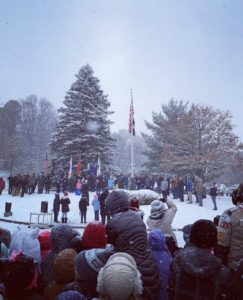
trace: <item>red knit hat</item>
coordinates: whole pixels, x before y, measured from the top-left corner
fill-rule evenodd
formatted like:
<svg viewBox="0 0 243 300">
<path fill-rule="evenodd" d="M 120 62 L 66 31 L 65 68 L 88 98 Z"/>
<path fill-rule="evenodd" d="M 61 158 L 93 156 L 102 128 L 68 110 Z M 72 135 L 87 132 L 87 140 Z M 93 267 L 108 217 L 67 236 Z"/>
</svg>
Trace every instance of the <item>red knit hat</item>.
<svg viewBox="0 0 243 300">
<path fill-rule="evenodd" d="M 82 244 L 84 249 L 103 248 L 105 248 L 108 241 L 107 240 L 106 232 L 105 231 L 105 227 L 102 223 L 102 222 L 95 221 L 88 224 L 87 225 L 83 233 L 82 238 Z"/>
<path fill-rule="evenodd" d="M 47 230 L 40 232 L 37 237 L 40 243 L 41 257 L 45 256 L 46 253 L 50 250 L 51 250 L 51 240 L 50 235 L 51 237 L 51 232 Z"/>
</svg>

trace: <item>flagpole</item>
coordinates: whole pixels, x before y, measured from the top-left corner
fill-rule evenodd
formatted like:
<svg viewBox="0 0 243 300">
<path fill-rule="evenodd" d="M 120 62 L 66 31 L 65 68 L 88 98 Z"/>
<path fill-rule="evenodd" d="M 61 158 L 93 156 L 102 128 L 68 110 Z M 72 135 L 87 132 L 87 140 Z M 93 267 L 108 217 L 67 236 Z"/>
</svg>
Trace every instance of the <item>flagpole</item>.
<svg viewBox="0 0 243 300">
<path fill-rule="evenodd" d="M 131 175 L 133 179 L 134 177 L 134 149 L 133 144 L 134 140 L 133 133 L 134 128 L 132 127 L 134 126 L 133 121 L 134 115 L 133 117 L 133 112 L 130 112 L 132 116 L 131 125 L 131 134 L 132 132 L 131 137 Z M 134 110 L 133 109 L 133 91 L 131 88 L 131 103 L 132 105 L 130 109 Z"/>
</svg>

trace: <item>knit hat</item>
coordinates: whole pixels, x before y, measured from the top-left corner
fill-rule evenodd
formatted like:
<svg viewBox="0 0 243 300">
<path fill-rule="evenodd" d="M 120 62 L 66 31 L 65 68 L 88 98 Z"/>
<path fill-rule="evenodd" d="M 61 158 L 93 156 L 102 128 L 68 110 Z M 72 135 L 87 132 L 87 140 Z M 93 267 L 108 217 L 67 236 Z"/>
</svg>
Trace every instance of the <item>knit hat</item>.
<svg viewBox="0 0 243 300">
<path fill-rule="evenodd" d="M 59 225 L 54 225 L 51 230 L 51 239 L 52 251 L 55 253 L 57 253 L 67 248 L 71 248 L 72 243 L 73 239 L 80 234 L 74 229 L 70 226 L 66 224 L 57 224 Z"/>
<path fill-rule="evenodd" d="M 116 191 L 112 191 L 108 196 L 105 201 L 105 205 L 107 208 L 111 216 L 112 216 L 120 212 L 127 211 L 129 208 L 129 202 L 127 194 L 122 190 L 114 190 Z"/>
<path fill-rule="evenodd" d="M 14 294 L 18 294 L 23 291 L 28 289 L 28 288 L 31 284 L 37 273 L 36 272 L 34 263 L 33 258 L 20 252 L 18 253 L 14 251 L 12 256 L 7 264 L 6 268 L 6 272 L 4 272 L 3 279 L 4 286 L 6 287 L 7 293 L 11 295 Z"/>
<path fill-rule="evenodd" d="M 53 265 L 53 277 L 55 281 L 59 283 L 64 284 L 74 281 L 75 275 L 75 273 L 74 260 L 77 254 L 76 250 L 70 249 L 64 249 L 58 253 Z"/>
<path fill-rule="evenodd" d="M 76 291 L 67 291 L 63 292 L 56 297 L 55 300 L 87 300 L 87 298 L 82 294 Z"/>
<path fill-rule="evenodd" d="M 136 263 L 132 256 L 126 253 L 121 252 L 117 252 L 111 256 L 104 267 L 100 271 L 98 277 L 97 290 L 101 297 L 107 296 L 111 299 L 122 300 L 128 299 L 129 296 L 133 296 L 135 300 L 136 298 L 141 296 L 143 287 L 142 286 L 141 275 L 137 268 Z"/>
<path fill-rule="evenodd" d="M 75 266 L 80 280 L 83 281 L 96 280 L 99 272 L 101 268 L 105 265 L 108 259 L 114 252 L 115 251 L 113 246 L 109 244 L 110 245 L 107 245 L 105 249 L 97 249 L 85 250 L 81 252 L 76 256 L 75 261 Z"/>
<path fill-rule="evenodd" d="M 105 227 L 103 223 L 98 221 L 93 221 L 95 222 L 88 223 L 84 230 L 82 238 L 82 244 L 84 248 L 84 249 L 101 248 L 105 248 L 105 247 L 107 243 L 107 238 L 105 230 Z"/>
<path fill-rule="evenodd" d="M 190 240 L 194 245 L 200 248 L 208 248 L 215 247 L 217 243 L 217 229 L 213 222 L 209 220 L 208 220 L 203 219 L 199 220 L 194 223 L 193 224 L 191 229 Z"/>
<path fill-rule="evenodd" d="M 27 231 L 18 227 L 18 230 L 15 232 L 13 234 L 10 246 L 10 257 L 14 249 L 17 253 L 18 252 L 20 251 L 27 255 L 32 257 L 34 259 L 34 263 L 38 263 L 41 261 L 40 248 L 40 244 L 38 239 L 37 238 L 39 232 L 39 228 L 36 228 L 32 230 Z"/>
<path fill-rule="evenodd" d="M 47 230 L 40 232 L 37 237 L 40 243 L 40 245 L 41 257 L 45 256 L 46 253 L 50 250 L 51 250 L 51 232 Z"/>
<path fill-rule="evenodd" d="M 151 212 L 160 210 L 161 211 L 167 210 L 166 209 L 165 205 L 162 201 L 158 200 L 153 200 L 151 203 Z"/>
<path fill-rule="evenodd" d="M 193 224 L 188 224 L 184 226 L 182 230 L 183 232 L 183 238 L 186 243 L 190 242 L 190 236 L 192 225 Z"/>
</svg>

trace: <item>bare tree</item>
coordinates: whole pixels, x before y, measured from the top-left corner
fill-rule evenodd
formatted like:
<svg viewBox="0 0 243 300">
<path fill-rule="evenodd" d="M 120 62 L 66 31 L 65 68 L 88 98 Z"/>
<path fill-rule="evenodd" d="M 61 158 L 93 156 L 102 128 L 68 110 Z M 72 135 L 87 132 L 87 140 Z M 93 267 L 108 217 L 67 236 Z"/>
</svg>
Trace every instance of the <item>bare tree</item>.
<svg viewBox="0 0 243 300">
<path fill-rule="evenodd" d="M 233 132 L 233 127 L 231 121 L 231 116 L 229 112 L 222 112 L 209 106 L 192 104 L 189 108 L 187 103 L 184 107 L 182 102 L 178 102 L 171 100 L 167 106 L 163 105 L 163 114 L 153 114 L 153 124 L 146 122 L 148 129 L 152 130 L 152 139 L 149 145 L 147 140 L 147 145 L 150 150 L 153 146 L 159 143 L 160 149 L 157 161 L 162 171 L 183 174 L 197 175 L 206 180 L 219 176 L 222 172 L 226 163 L 226 158 L 234 154 L 237 148 L 238 139 Z M 174 114 L 171 112 L 175 110 Z"/>
</svg>

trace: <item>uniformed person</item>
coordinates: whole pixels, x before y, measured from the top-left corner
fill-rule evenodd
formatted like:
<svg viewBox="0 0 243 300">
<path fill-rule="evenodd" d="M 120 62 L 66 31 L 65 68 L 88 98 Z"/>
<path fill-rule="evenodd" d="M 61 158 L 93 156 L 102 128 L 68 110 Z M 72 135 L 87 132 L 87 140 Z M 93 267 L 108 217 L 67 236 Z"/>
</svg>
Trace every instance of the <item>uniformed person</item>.
<svg viewBox="0 0 243 300">
<path fill-rule="evenodd" d="M 215 250 L 215 254 L 222 259 L 223 263 L 225 263 L 233 272 L 239 262 L 243 257 L 243 183 L 241 183 L 238 188 L 238 189 L 233 192 L 232 197 L 232 201 L 235 206 L 231 208 L 226 210 L 220 217 L 218 227 L 218 244 Z"/>
</svg>

